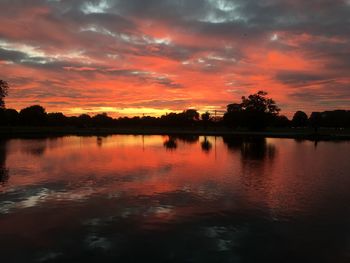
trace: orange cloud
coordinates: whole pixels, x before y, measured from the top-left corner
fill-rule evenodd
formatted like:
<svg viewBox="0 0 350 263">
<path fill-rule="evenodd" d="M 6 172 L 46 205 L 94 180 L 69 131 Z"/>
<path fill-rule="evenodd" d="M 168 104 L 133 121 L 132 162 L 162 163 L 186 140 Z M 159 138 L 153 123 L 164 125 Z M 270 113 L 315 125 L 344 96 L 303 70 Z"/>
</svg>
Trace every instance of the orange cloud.
<svg viewBox="0 0 350 263">
<path fill-rule="evenodd" d="M 300 2 L 287 2 L 269 6 L 253 3 L 248 7 L 244 1 L 236 0 L 237 5 L 222 5 L 216 1 L 195 7 L 189 2 L 182 5 L 172 2 L 156 6 L 157 1 L 147 3 L 136 0 L 127 3 L 122 1 L 105 5 L 91 4 L 87 9 L 85 1 L 80 0 L 75 3 L 29 1 L 25 4 L 16 0 L 8 4 L 0 4 L 0 77 L 8 81 L 12 87 L 6 105 L 18 110 L 32 104 L 41 104 L 49 111 L 62 111 L 67 114 L 110 112 L 113 116 L 143 114 L 159 115 L 165 112 L 193 107 L 203 111 L 209 109 L 224 110 L 228 103 L 239 101 L 240 97 L 264 89 L 281 105 L 283 114 L 291 115 L 294 111 L 302 109 L 307 111 L 348 108 L 350 96 L 349 90 L 350 80 L 346 73 L 350 71 L 349 54 L 350 38 L 342 28 L 349 25 L 342 19 L 347 17 L 344 12 L 349 6 L 340 1 L 334 1 L 333 7 L 317 6 L 322 11 L 315 20 L 299 16 L 301 8 L 308 14 L 316 7 L 310 3 L 302 7 Z"/>
</svg>

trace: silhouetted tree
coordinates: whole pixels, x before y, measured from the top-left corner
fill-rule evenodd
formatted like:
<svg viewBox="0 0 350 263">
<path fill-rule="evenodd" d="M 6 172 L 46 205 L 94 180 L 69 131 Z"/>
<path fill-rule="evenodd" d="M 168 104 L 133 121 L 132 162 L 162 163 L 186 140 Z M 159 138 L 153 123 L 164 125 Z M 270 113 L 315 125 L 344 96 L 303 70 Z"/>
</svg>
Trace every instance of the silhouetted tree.
<svg viewBox="0 0 350 263">
<path fill-rule="evenodd" d="M 54 126 L 63 126 L 67 124 L 67 117 L 65 116 L 61 113 L 48 113 L 47 116 L 47 121 L 49 125 Z"/>
<path fill-rule="evenodd" d="M 335 110 L 333 111 L 326 111 L 321 113 L 322 116 L 321 125 L 325 127 L 332 127 L 341 128 L 350 127 L 350 111 L 342 110 Z"/>
<path fill-rule="evenodd" d="M 244 119 L 243 113 L 242 104 L 232 103 L 234 104 L 231 104 L 227 105 L 227 111 L 224 115 L 223 119 L 226 124 L 231 127 L 235 127 L 242 126 L 243 122 L 243 117 Z"/>
<path fill-rule="evenodd" d="M 77 126 L 80 127 L 87 127 L 91 125 L 91 120 L 92 118 L 87 114 L 83 114 L 79 116 L 77 120 Z"/>
<path fill-rule="evenodd" d="M 66 116 L 62 113 L 52 113 L 46 114 L 45 110 L 42 106 L 38 105 L 31 106 L 23 109 L 19 113 L 13 109 L 0 108 L 0 125 L 30 125 L 35 126 L 39 125 L 62 126 L 66 125 L 80 127 L 136 127 L 174 127 L 178 128 L 189 127 L 207 127 L 208 124 L 218 127 L 222 125 L 226 125 L 232 127 L 245 127 L 256 130 L 262 129 L 267 126 L 278 127 L 290 127 L 292 123 L 287 117 L 279 114 L 279 109 L 276 104 L 272 99 L 268 98 L 266 92 L 261 91 L 248 97 L 242 97 L 242 103 L 235 103 L 227 105 L 227 111 L 224 116 L 222 121 L 213 121 L 208 111 L 201 115 L 201 122 L 199 113 L 194 109 L 189 109 L 179 113 L 172 113 L 157 117 L 145 116 L 141 117 L 124 117 L 116 119 L 110 117 L 105 113 L 91 117 L 87 114 L 83 114 L 78 117 L 74 116 Z M 308 122 L 306 114 L 300 111 L 295 114 L 293 118 L 293 122 L 294 126 L 305 126 L 306 122 L 317 130 L 318 126 L 327 127 L 350 127 L 350 111 L 342 110 L 335 110 L 318 113 L 313 113 Z M 183 139 L 176 135 L 179 140 Z M 189 142 L 187 138 L 183 140 Z"/>
<path fill-rule="evenodd" d="M 109 117 L 106 112 L 101 114 L 99 114 L 93 117 L 92 118 L 91 120 L 93 125 L 96 126 L 103 126 L 105 127 L 113 125 L 113 118 Z"/>
<path fill-rule="evenodd" d="M 14 109 L 5 109 L 5 115 L 6 121 L 8 125 L 16 125 L 18 123 L 18 119 L 19 113 Z"/>
<path fill-rule="evenodd" d="M 273 118 L 273 117 L 277 116 L 280 110 L 277 106 L 274 100 L 267 98 L 267 92 L 260 91 L 255 94 L 249 95 L 248 98 L 242 96 L 242 108 L 245 115 L 246 126 L 252 129 L 261 129 L 265 128 L 268 124 Z"/>
<path fill-rule="evenodd" d="M 231 104 L 227 106 L 227 111 L 224 116 L 224 121 L 232 126 L 242 126 L 247 127 L 254 130 L 259 130 L 264 128 L 271 123 L 276 116 L 278 116 L 280 110 L 273 99 L 267 97 L 267 93 L 263 91 L 260 91 L 247 97 L 243 96 L 241 104 Z"/>
<path fill-rule="evenodd" d="M 316 133 L 317 133 L 319 128 L 321 124 L 322 116 L 320 112 L 312 112 L 312 114 L 310 116 L 309 121 L 310 125 L 314 128 L 315 132 Z"/>
<path fill-rule="evenodd" d="M 201 118 L 204 125 L 204 126 L 206 130 L 211 120 L 211 117 L 209 112 L 208 111 L 204 113 L 201 115 Z"/>
<path fill-rule="evenodd" d="M 18 113 L 16 110 L 12 109 L 0 109 L 0 125 L 6 125 L 13 126 L 17 124 L 18 122 Z"/>
<path fill-rule="evenodd" d="M 47 117 L 45 109 L 41 106 L 39 105 L 35 105 L 23 109 L 20 111 L 19 116 L 20 123 L 24 125 L 45 125 L 47 120 Z"/>
<path fill-rule="evenodd" d="M 3 80 L 0 80 L 0 109 L 6 108 L 5 107 L 5 103 L 4 99 L 8 94 L 8 92 L 9 86 L 7 82 Z"/>
<path fill-rule="evenodd" d="M 186 126 L 193 125 L 198 121 L 199 121 L 200 116 L 196 109 L 189 109 L 187 110 L 186 110 L 181 113 L 172 113 L 161 116 L 160 120 L 159 121 L 162 125 L 171 126 Z"/>
<path fill-rule="evenodd" d="M 273 119 L 272 124 L 275 127 L 290 127 L 291 123 L 291 122 L 286 116 L 282 115 L 279 115 L 277 116 Z"/>
<path fill-rule="evenodd" d="M 196 111 L 198 110 L 193 109 L 189 109 L 185 111 L 184 110 L 183 114 L 185 118 L 185 120 L 190 121 L 198 121 L 200 116 L 198 112 Z"/>
<path fill-rule="evenodd" d="M 234 112 L 238 112 L 242 111 L 242 104 L 235 103 L 227 105 L 227 112 L 231 113 Z"/>
<path fill-rule="evenodd" d="M 302 111 L 297 111 L 294 115 L 292 121 L 292 125 L 295 127 L 306 127 L 308 124 L 308 117 L 306 113 Z"/>
<path fill-rule="evenodd" d="M 205 122 L 209 122 L 210 120 L 210 114 L 208 111 L 206 112 L 201 115 L 201 119 Z"/>
</svg>

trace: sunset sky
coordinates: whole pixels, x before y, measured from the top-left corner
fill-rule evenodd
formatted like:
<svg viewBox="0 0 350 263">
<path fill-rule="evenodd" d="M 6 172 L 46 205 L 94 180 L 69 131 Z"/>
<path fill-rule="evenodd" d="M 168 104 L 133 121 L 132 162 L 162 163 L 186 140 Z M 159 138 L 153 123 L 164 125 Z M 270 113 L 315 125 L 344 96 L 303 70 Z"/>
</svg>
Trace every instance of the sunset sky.
<svg viewBox="0 0 350 263">
<path fill-rule="evenodd" d="M 0 0 L 0 78 L 9 82 L 11 88 L 6 103 L 8 108 L 20 109 L 33 104 L 40 104 L 50 112 L 61 111 L 68 115 L 86 113 L 108 112 L 110 116 L 137 115 L 159 115 L 171 111 L 195 108 L 201 111 L 210 110 L 224 110 L 227 104 L 240 101 L 240 97 L 261 90 L 266 90 L 288 116 L 300 108 L 308 113 L 312 111 L 338 109 L 350 109 L 350 0 L 147 0 Z"/>
</svg>

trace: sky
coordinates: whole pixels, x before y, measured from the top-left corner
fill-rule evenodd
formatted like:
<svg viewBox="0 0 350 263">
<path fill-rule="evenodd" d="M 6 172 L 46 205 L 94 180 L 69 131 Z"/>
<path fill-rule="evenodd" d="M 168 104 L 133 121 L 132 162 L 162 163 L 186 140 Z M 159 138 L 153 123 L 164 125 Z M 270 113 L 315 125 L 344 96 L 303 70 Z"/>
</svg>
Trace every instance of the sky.
<svg viewBox="0 0 350 263">
<path fill-rule="evenodd" d="M 282 109 L 281 113 L 290 116 L 297 110 L 303 110 L 307 112 L 340 109 L 350 109 L 350 0 L 146 0 L 0 0 L 0 79 L 6 80 L 11 88 L 6 103 L 8 108 L 20 109 L 35 104 L 43 105 L 48 112 L 63 112 L 68 115 L 91 114 L 106 112 L 112 116 L 152 115 L 157 116 L 173 111 L 195 108 L 201 111 L 225 110 L 227 104 L 241 101 L 241 97 L 262 90 L 267 91 Z"/>
</svg>

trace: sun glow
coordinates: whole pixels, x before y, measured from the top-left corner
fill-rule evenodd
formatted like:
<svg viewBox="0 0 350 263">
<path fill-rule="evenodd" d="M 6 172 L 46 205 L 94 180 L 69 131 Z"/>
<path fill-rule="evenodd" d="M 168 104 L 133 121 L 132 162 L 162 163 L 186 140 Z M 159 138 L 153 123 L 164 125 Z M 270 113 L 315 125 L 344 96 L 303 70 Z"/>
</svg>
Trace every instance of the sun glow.
<svg viewBox="0 0 350 263">
<path fill-rule="evenodd" d="M 149 116 L 158 117 L 166 114 L 172 112 L 182 112 L 177 110 L 167 109 L 145 108 L 128 108 L 106 107 L 100 107 L 82 108 L 76 107 L 78 108 L 73 108 L 69 109 L 67 113 L 68 115 L 89 114 L 96 114 L 107 113 L 108 115 L 109 116 L 114 117 L 135 116 Z"/>
</svg>

